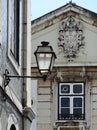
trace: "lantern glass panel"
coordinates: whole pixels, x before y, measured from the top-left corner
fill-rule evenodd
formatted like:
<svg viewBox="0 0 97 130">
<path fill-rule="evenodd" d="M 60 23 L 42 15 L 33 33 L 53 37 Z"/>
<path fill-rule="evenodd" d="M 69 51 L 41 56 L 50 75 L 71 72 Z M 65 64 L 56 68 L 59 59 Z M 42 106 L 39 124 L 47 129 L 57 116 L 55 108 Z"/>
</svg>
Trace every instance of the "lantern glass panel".
<svg viewBox="0 0 97 130">
<path fill-rule="evenodd" d="M 41 53 L 37 55 L 38 63 L 40 72 L 42 73 L 50 71 L 49 70 L 49 66 L 50 68 L 52 54 L 46 53 L 48 54 L 44 53 L 45 54 Z"/>
<path fill-rule="evenodd" d="M 50 71 L 51 71 L 54 65 L 55 61 L 55 56 L 56 55 L 52 54 L 51 63 L 50 67 Z"/>
</svg>

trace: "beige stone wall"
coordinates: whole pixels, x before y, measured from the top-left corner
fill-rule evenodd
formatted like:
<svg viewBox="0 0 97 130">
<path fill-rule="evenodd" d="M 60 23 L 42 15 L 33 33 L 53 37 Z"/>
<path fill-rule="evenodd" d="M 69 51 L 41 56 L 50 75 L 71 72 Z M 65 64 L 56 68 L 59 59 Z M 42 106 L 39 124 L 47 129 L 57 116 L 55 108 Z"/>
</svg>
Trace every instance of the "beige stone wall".
<svg viewBox="0 0 97 130">
<path fill-rule="evenodd" d="M 41 130 L 52 130 L 51 121 L 51 91 L 50 87 L 51 87 L 50 81 L 42 82 L 44 81 L 40 80 L 38 86 L 39 84 L 38 89 L 38 101 L 37 116 L 37 126 L 38 128 L 36 129 Z"/>
<path fill-rule="evenodd" d="M 92 97 L 91 96 L 92 103 L 91 101 L 92 105 L 91 103 L 92 108 L 91 106 L 92 120 L 91 118 L 92 128 L 90 129 L 95 130 L 97 129 L 97 80 L 93 80 L 92 85 L 91 95 Z"/>
<path fill-rule="evenodd" d="M 78 129 L 80 130 L 82 128 L 85 130 L 89 128 L 89 130 L 96 130 L 97 126 L 97 74 L 96 67 L 86 67 L 83 73 L 82 69 L 83 70 L 81 67 L 69 67 L 67 68 L 59 68 L 60 72 L 63 72 L 61 73 L 63 77 L 63 78 L 62 82 L 85 82 L 85 120 L 83 121 L 78 121 L 79 123 L 77 124 L 73 124 L 73 126 L 74 127 L 74 125 L 76 125 L 80 128 L 74 128 L 72 129 Z M 37 115 L 37 130 L 50 130 L 57 129 L 59 130 L 59 127 L 57 126 L 64 126 L 64 123 L 57 122 L 57 90 L 58 82 L 61 82 L 61 80 L 59 77 L 55 76 L 53 81 L 49 78 L 53 78 L 51 77 L 57 74 L 55 74 L 56 67 L 55 69 L 52 73 L 51 76 L 49 76 L 47 81 L 45 82 L 41 80 L 38 80 L 38 98 Z M 69 130 L 69 128 L 61 128 L 62 130 L 64 129 Z M 70 125 L 72 126 L 72 124 L 68 124 L 67 122 L 67 126 Z M 33 72 L 37 72 L 35 70 L 35 68 Z M 80 124 L 81 122 L 81 126 Z M 66 126 L 66 123 L 65 124 Z"/>
</svg>

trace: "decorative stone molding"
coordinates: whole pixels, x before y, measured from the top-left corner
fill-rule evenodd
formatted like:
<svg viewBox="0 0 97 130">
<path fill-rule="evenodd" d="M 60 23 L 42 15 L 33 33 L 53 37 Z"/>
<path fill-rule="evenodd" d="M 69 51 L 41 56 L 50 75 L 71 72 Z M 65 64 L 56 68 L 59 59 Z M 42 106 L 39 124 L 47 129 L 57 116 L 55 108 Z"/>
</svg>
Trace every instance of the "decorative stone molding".
<svg viewBox="0 0 97 130">
<path fill-rule="evenodd" d="M 76 58 L 78 55 L 78 54 L 82 48 L 84 48 L 85 43 L 84 43 L 83 39 L 84 41 L 83 32 L 83 27 L 80 21 L 75 21 L 75 19 L 70 16 L 67 20 L 62 22 L 60 26 L 59 32 L 59 36 L 58 40 L 59 38 L 58 46 L 60 50 L 60 52 L 63 52 L 65 57 L 69 60 L 67 61 L 73 61 L 75 57 Z"/>
<path fill-rule="evenodd" d="M 16 117 L 13 113 L 11 113 L 8 118 L 8 121 L 7 130 L 10 130 L 11 126 L 14 125 L 16 129 L 16 130 L 20 130 L 19 129 L 18 121 Z"/>
</svg>

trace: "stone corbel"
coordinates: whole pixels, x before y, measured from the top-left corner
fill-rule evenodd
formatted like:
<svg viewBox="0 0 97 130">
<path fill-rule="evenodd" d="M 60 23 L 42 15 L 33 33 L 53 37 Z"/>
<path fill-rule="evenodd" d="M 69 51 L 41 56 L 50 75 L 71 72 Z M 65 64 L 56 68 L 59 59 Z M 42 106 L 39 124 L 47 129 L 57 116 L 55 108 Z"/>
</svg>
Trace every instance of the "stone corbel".
<svg viewBox="0 0 97 130">
<path fill-rule="evenodd" d="M 24 107 L 23 111 L 23 115 L 27 118 L 32 122 L 32 121 L 35 117 L 35 113 L 33 111 L 30 107 Z"/>
</svg>

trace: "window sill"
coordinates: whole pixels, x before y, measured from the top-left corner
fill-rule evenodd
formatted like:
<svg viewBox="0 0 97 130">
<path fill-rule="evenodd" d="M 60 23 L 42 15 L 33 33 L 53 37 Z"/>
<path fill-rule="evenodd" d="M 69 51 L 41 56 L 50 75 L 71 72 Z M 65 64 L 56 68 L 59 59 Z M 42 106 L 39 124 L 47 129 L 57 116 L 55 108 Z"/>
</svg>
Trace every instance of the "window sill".
<svg viewBox="0 0 97 130">
<path fill-rule="evenodd" d="M 62 125 L 62 123 L 82 123 L 86 124 L 87 123 L 86 120 L 56 120 L 56 124 Z"/>
</svg>

